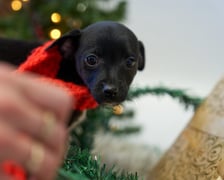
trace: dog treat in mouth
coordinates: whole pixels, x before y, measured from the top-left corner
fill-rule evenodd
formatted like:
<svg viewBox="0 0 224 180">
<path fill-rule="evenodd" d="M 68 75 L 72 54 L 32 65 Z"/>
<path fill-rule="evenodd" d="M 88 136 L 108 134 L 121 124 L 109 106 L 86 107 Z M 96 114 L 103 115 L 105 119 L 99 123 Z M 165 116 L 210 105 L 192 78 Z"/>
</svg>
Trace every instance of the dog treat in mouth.
<svg viewBox="0 0 224 180">
<path fill-rule="evenodd" d="M 117 106 L 113 106 L 113 113 L 117 115 L 118 115 L 122 114 L 124 109 L 122 105 L 115 105 Z"/>
</svg>

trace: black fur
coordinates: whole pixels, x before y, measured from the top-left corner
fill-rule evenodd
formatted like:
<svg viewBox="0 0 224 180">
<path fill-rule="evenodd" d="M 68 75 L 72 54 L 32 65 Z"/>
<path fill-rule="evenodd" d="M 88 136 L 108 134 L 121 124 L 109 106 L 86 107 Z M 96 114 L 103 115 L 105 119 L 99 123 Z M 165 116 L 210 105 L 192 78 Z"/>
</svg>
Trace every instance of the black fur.
<svg viewBox="0 0 224 180">
<path fill-rule="evenodd" d="M 12 39 L 2 38 L 0 36 L 0 59 L 1 61 L 5 61 L 17 66 L 18 65 L 22 63 L 26 58 L 30 51 L 40 45 L 42 44 L 39 42 L 33 42 L 17 40 Z"/>
<path fill-rule="evenodd" d="M 138 70 L 144 70 L 145 60 L 144 47 L 142 42 L 138 41 L 137 37 L 129 29 L 122 25 L 114 22 L 110 22 L 100 22 L 89 26 L 83 30 L 75 30 L 65 35 L 54 43 L 52 46 L 59 45 L 62 53 L 65 58 L 58 73 L 58 77 L 67 81 L 72 81 L 78 84 L 85 84 L 90 89 L 91 93 L 99 104 L 118 104 L 125 100 L 130 85 L 137 71 Z M 93 63 L 89 66 L 88 62 Z"/>
</svg>

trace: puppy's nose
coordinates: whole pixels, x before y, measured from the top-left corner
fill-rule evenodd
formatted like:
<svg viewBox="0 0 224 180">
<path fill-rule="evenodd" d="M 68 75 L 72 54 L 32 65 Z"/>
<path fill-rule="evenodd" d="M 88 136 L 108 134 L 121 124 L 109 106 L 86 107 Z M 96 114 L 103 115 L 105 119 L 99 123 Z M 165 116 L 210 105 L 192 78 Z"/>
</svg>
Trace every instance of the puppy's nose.
<svg viewBox="0 0 224 180">
<path fill-rule="evenodd" d="M 111 85 L 104 85 L 103 90 L 103 94 L 104 92 L 105 97 L 110 98 L 112 98 L 116 96 L 118 92 L 118 90 L 115 86 Z"/>
</svg>

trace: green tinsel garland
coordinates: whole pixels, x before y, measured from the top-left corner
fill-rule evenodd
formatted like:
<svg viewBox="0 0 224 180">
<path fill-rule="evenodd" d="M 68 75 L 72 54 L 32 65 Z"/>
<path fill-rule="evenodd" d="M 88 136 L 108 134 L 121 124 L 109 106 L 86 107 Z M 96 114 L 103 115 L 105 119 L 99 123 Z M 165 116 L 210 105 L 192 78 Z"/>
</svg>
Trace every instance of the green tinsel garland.
<svg viewBox="0 0 224 180">
<path fill-rule="evenodd" d="M 99 129 L 103 129 L 106 131 L 110 131 L 108 124 L 109 121 L 112 117 L 117 116 L 112 113 L 112 111 L 107 108 L 100 107 L 92 111 L 88 111 L 86 120 L 82 123 L 81 128 L 81 132 L 72 131 L 71 136 L 76 140 L 71 143 L 67 156 L 62 167 L 58 172 L 57 180 L 138 180 L 138 176 L 136 173 L 132 174 L 120 174 L 112 169 L 106 171 L 106 165 L 102 165 L 99 158 L 93 158 L 88 150 L 80 150 L 85 148 L 91 149 L 94 135 Z M 129 92 L 127 100 L 131 100 L 144 95 L 150 94 L 158 96 L 164 95 L 168 95 L 177 100 L 187 108 L 192 107 L 196 109 L 204 99 L 201 98 L 189 96 L 184 90 L 180 89 L 172 89 L 165 87 L 160 86 L 152 88 L 151 87 L 137 88 L 132 88 Z M 123 114 L 118 116 L 119 118 L 128 117 L 132 117 L 134 113 L 133 111 L 128 111 Z M 127 128 L 123 132 L 119 130 L 114 132 L 116 134 L 128 133 L 128 132 L 133 130 Z M 133 129 L 137 131 L 141 129 L 137 127 Z"/>
<path fill-rule="evenodd" d="M 57 180 L 137 180 L 138 178 L 137 173 L 133 174 L 128 174 L 130 173 L 124 174 L 125 173 L 122 174 L 118 173 L 112 169 L 108 170 L 106 170 L 106 165 L 101 165 L 100 161 L 101 160 L 96 157 L 93 158 L 89 153 L 88 150 L 82 150 L 79 148 L 75 146 L 71 146 L 68 152 L 67 158 L 66 159 L 61 169 L 59 170 Z"/>
<path fill-rule="evenodd" d="M 195 109 L 200 105 L 203 99 L 198 97 L 194 97 L 187 94 L 185 90 L 181 89 L 172 89 L 167 87 L 159 86 L 157 87 L 153 87 L 137 88 L 133 88 L 129 91 L 128 100 L 132 100 L 134 98 L 142 96 L 148 94 L 150 94 L 158 96 L 164 95 L 168 95 L 177 100 L 187 108 L 191 107 L 191 106 Z"/>
</svg>

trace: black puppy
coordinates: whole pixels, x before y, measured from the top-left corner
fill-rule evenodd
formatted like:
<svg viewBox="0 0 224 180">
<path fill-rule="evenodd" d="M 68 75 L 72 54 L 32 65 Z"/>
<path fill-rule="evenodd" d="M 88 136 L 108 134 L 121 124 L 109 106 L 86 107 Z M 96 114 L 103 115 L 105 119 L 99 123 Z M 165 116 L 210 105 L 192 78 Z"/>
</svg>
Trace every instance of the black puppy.
<svg viewBox="0 0 224 180">
<path fill-rule="evenodd" d="M 144 69 L 144 55 L 143 46 L 132 32 L 124 26 L 120 24 L 112 22 L 100 22 L 89 26 L 82 31 L 76 30 L 72 31 L 56 41 L 52 46 L 59 45 L 62 54 L 65 59 L 62 63 L 57 77 L 66 81 L 71 81 L 77 84 L 85 84 L 90 89 L 91 93 L 98 103 L 103 104 L 118 104 L 125 100 L 129 87 L 137 71 Z"/>
<path fill-rule="evenodd" d="M 118 23 L 109 21 L 104 21 L 93 24 L 82 30 L 74 30 L 66 34 L 54 42 L 49 48 L 50 48 L 56 45 L 60 47 L 60 51 L 63 57 L 57 77 L 65 81 L 73 82 L 76 84 L 83 84 L 87 86 L 96 101 L 100 104 L 104 104 L 115 105 L 120 103 L 125 100 L 131 83 L 138 69 L 139 70 L 143 70 L 145 63 L 144 47 L 131 30 L 124 26 Z M 1 38 L 0 40 L 0 59 L 8 60 L 17 65 L 23 61 L 24 55 L 26 56 L 28 51 L 39 45 L 39 43 L 27 43 L 26 49 L 22 48 L 23 55 L 19 58 L 11 49 L 8 49 L 9 53 L 7 57 L 7 50 L 2 47 L 6 41 L 1 43 Z M 8 45 L 13 46 L 11 41 L 7 41 Z M 21 46 L 18 46 L 17 49 L 21 49 Z M 10 57 L 13 53 L 14 57 Z"/>
</svg>

